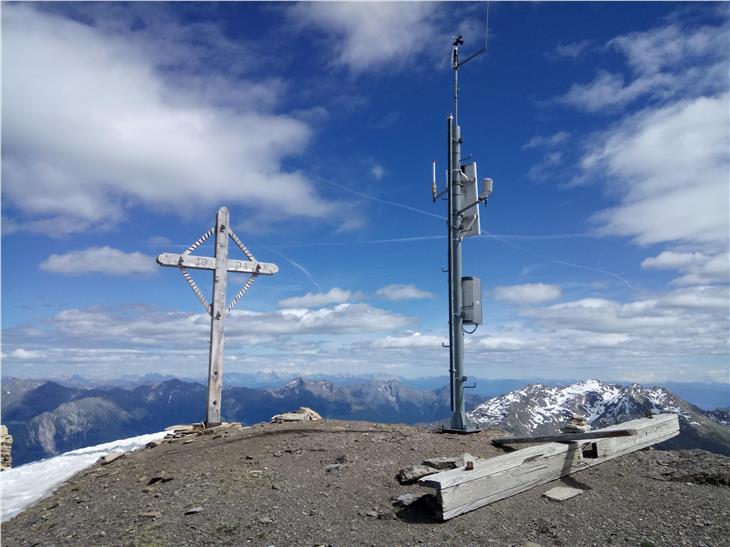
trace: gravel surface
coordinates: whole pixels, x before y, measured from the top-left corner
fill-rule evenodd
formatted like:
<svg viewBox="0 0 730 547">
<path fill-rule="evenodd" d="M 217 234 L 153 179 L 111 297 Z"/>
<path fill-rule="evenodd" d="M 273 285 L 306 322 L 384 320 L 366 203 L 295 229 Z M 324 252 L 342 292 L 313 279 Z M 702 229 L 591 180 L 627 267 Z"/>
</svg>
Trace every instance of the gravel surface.
<svg viewBox="0 0 730 547">
<path fill-rule="evenodd" d="M 438 456 L 457 456 L 466 452 L 483 458 L 502 453 L 488 443 L 494 431 L 464 436 L 434 433 L 410 426 L 332 421 L 219 428 L 202 435 L 191 435 L 132 453 L 103 466 L 99 464 L 77 475 L 49 497 L 2 525 L 2 545 L 254 545 L 258 546 L 319 545 L 521 545 L 531 541 L 543 546 L 721 546 L 730 544 L 730 458 L 699 451 L 666 452 L 651 450 L 635 453 L 539 487 L 443 523 L 431 519 L 427 501 L 420 501 L 404 508 L 394 507 L 391 499 L 406 493 L 423 494 L 432 491 L 417 485 L 402 486 L 394 478 L 401 468 Z M 565 502 L 554 502 L 541 497 L 546 490 L 562 484 L 587 491 Z"/>
</svg>

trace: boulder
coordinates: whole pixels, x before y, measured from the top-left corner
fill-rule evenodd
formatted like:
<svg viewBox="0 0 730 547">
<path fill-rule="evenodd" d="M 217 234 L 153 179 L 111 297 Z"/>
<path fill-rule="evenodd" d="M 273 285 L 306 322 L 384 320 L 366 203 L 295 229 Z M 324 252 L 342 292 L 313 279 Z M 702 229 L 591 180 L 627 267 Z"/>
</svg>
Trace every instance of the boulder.
<svg viewBox="0 0 730 547">
<path fill-rule="evenodd" d="M 396 478 L 402 484 L 409 484 L 414 482 L 421 478 L 438 472 L 438 470 L 432 467 L 424 465 L 412 465 L 400 470 Z"/>
<path fill-rule="evenodd" d="M 271 422 L 274 423 L 307 421 L 316 421 L 324 419 L 317 412 L 307 407 L 301 407 L 294 412 L 290 412 L 279 414 L 272 417 Z"/>
</svg>

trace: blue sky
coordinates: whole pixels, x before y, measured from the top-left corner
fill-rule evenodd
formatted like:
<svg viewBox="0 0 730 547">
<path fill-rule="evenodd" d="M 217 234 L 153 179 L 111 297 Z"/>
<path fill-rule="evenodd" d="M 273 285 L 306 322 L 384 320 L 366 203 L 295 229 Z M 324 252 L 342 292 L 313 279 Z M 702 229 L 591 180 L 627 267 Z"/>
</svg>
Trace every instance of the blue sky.
<svg viewBox="0 0 730 547">
<path fill-rule="evenodd" d="M 463 33 L 466 53 L 480 48 L 485 38 L 485 3 L 420 3 L 20 4 L 2 6 L 2 373 L 56 378 L 76 374 L 106 378 L 151 372 L 202 377 L 207 371 L 208 318 L 178 272 L 154 264 L 158 252 L 180 252 L 212 225 L 217 207 L 228 205 L 234 229 L 259 260 L 279 264 L 277 276 L 259 278 L 226 322 L 226 371 L 346 374 L 383 373 L 409 377 L 447 375 L 447 303 L 445 202 L 431 203 L 431 161 L 437 160 L 440 188 L 444 183 L 446 117 L 451 110 L 450 36 Z M 493 177 L 496 186 L 482 217 L 482 235 L 464 242 L 464 274 L 483 278 L 486 322 L 466 342 L 466 373 L 489 378 L 599 378 L 629 381 L 728 381 L 729 81 L 730 22 L 727 3 L 494 3 L 489 8 L 488 52 L 462 70 L 460 113 L 465 155 L 479 162 L 479 177 Z M 202 289 L 210 292 L 210 274 L 193 272 Z M 229 280 L 229 298 L 241 281 Z"/>
</svg>

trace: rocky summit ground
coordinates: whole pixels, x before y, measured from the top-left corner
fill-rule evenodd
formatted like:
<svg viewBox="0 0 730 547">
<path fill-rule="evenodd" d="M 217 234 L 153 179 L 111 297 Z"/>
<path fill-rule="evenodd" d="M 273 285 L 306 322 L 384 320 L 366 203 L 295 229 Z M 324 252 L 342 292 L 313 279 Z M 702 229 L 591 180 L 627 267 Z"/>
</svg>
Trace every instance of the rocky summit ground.
<svg viewBox="0 0 730 547">
<path fill-rule="evenodd" d="M 458 455 L 465 452 L 486 458 L 502 453 L 488 443 L 494 431 L 464 436 L 434 433 L 415 427 L 329 420 L 325 421 L 219 428 L 202 435 L 191 435 L 132 453 L 105 465 L 97 464 L 72 478 L 49 497 L 2 525 L 2 545 L 254 545 L 258 546 L 319 545 L 521 545 L 530 541 L 540 545 L 593 546 L 621 545 L 642 546 L 730 546 L 730 458 L 699 451 L 662 452 L 654 449 L 638 452 L 536 488 L 442 523 L 432 519 L 423 504 L 402 508 L 392 506 L 391 499 L 407 492 L 422 494 L 430 491 L 417 485 L 401 486 L 394 478 L 401 468 L 435 456 Z M 562 484 L 585 489 L 585 493 L 562 503 L 541 497 L 547 489 Z"/>
</svg>

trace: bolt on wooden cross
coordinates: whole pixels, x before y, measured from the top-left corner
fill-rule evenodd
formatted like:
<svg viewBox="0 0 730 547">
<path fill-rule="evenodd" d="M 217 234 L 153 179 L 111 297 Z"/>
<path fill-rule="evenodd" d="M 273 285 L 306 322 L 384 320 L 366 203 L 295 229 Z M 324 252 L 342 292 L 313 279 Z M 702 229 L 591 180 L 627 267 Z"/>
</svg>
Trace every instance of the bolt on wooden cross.
<svg viewBox="0 0 730 547">
<path fill-rule="evenodd" d="M 274 275 L 278 270 L 278 265 L 271 263 L 258 262 L 229 226 L 229 211 L 225 206 L 217 211 L 216 225 L 205 233 L 181 254 L 165 253 L 158 255 L 157 260 L 158 265 L 178 268 L 211 318 L 208 391 L 206 422 L 207 427 L 221 424 L 221 397 L 224 339 L 224 315 L 232 310 L 254 282 L 258 275 Z M 214 270 L 213 295 L 212 305 L 208 303 L 204 295 L 187 270 L 188 268 Z M 249 273 L 250 275 L 236 294 L 230 304 L 226 305 L 227 272 Z M 215 257 L 204 257 L 190 254 L 206 240 L 215 233 Z M 229 236 L 243 252 L 248 260 L 232 260 L 228 258 L 228 240 Z"/>
</svg>

